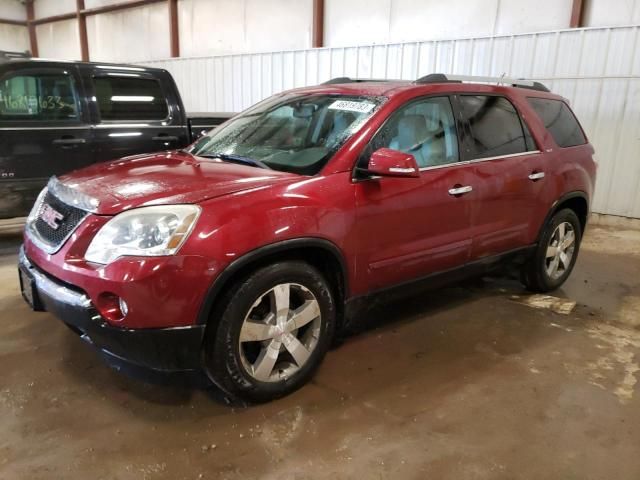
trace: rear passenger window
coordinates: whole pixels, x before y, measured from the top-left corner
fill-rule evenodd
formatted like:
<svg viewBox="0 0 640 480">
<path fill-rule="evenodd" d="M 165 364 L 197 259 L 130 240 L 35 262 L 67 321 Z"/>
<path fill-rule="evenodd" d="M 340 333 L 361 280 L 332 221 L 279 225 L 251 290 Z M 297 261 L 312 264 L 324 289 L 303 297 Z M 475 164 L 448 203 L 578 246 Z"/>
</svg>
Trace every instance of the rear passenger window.
<svg viewBox="0 0 640 480">
<path fill-rule="evenodd" d="M 531 147 L 527 143 L 533 144 L 532 139 L 528 141 L 525 136 L 522 123 L 518 114 L 511 102 L 503 97 L 495 96 L 464 95 L 460 97 L 464 119 L 469 123 L 471 131 L 471 140 L 474 144 L 475 158 L 484 158 L 522 153 L 531 150 L 535 150 L 535 146 Z"/>
<path fill-rule="evenodd" d="M 152 79 L 109 76 L 110 77 L 98 77 L 94 78 L 96 97 L 100 114 L 102 120 L 165 120 L 169 114 L 166 100 L 158 80 Z"/>
<path fill-rule="evenodd" d="M 78 120 L 78 102 L 74 82 L 72 77 L 61 72 L 59 73 L 32 73 L 16 74 L 5 77 L 0 82 L 0 120 L 60 121 L 65 120 Z"/>
<path fill-rule="evenodd" d="M 559 100 L 536 98 L 529 98 L 528 101 L 542 120 L 546 128 L 551 134 L 557 145 L 564 148 L 585 144 L 586 139 L 580 126 L 573 113 L 565 103 Z"/>
</svg>

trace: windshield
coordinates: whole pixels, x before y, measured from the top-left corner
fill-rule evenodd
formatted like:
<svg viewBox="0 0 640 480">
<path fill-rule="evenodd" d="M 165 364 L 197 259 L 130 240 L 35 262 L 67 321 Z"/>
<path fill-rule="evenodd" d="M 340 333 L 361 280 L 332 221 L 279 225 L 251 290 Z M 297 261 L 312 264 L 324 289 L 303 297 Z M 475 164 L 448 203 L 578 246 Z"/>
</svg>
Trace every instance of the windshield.
<svg viewBox="0 0 640 480">
<path fill-rule="evenodd" d="M 188 151 L 194 155 L 219 158 L 229 161 L 305 175 L 316 175 L 343 143 L 361 128 L 385 99 L 381 97 L 316 94 L 285 94 L 268 98 L 199 139 Z"/>
</svg>

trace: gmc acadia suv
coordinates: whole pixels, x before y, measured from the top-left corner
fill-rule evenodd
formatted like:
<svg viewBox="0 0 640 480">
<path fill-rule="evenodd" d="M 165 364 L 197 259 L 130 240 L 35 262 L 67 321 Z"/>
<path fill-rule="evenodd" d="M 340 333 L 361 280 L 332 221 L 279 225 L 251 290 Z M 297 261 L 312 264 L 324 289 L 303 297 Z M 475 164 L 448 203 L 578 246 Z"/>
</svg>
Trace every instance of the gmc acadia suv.
<svg viewBox="0 0 640 480">
<path fill-rule="evenodd" d="M 89 167 L 50 181 L 40 195 L 28 219 L 19 265 L 22 294 L 34 309 L 50 311 L 105 353 L 143 367 L 166 371 L 205 369 L 211 380 L 232 395 L 258 403 L 287 394 L 304 384 L 316 369 L 353 306 L 380 293 L 420 281 L 449 280 L 488 270 L 502 260 L 520 258 L 523 282 L 530 290 L 544 292 L 557 288 L 567 279 L 574 265 L 589 212 L 595 177 L 594 151 L 567 103 L 538 83 L 506 79 L 471 79 L 432 74 L 413 82 L 335 79 L 316 87 L 296 89 L 266 99 L 206 135 L 186 149 L 132 157 Z"/>
</svg>

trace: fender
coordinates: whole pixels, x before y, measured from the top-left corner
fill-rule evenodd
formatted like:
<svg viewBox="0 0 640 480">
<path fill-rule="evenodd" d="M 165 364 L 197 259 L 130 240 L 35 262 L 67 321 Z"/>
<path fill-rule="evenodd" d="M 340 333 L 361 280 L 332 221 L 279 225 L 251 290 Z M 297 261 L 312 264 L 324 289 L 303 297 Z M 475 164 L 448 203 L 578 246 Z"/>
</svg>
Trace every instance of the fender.
<svg viewBox="0 0 640 480">
<path fill-rule="evenodd" d="M 585 200 L 587 204 L 587 218 L 590 211 L 590 205 L 588 197 L 586 193 L 582 191 L 574 191 L 563 195 L 555 201 L 554 201 L 549 210 L 541 226 L 537 236 L 536 243 L 538 243 L 540 237 L 545 227 L 551 218 L 556 212 L 559 205 L 570 199 L 575 198 L 581 198 Z"/>
<path fill-rule="evenodd" d="M 224 287 L 233 276 L 243 268 L 252 263 L 275 253 L 283 252 L 311 247 L 323 249 L 332 255 L 339 263 L 344 284 L 345 298 L 349 292 L 348 281 L 349 281 L 348 272 L 345 260 L 341 250 L 331 241 L 315 237 L 304 237 L 284 240 L 279 242 L 269 244 L 250 251 L 232 262 L 217 276 L 210 286 L 198 314 L 196 325 L 205 325 L 209 318 L 211 311 L 216 300 Z"/>
</svg>

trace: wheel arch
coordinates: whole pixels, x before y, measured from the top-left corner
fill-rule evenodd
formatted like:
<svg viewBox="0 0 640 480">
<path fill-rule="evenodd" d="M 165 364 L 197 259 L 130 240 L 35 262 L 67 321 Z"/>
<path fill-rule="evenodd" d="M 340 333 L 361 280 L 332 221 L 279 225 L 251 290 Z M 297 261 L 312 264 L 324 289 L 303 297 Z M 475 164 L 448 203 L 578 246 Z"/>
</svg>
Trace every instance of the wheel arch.
<svg viewBox="0 0 640 480">
<path fill-rule="evenodd" d="M 344 306 L 349 290 L 349 279 L 347 265 L 343 254 L 339 247 L 329 240 L 313 237 L 306 237 L 286 240 L 266 245 L 251 251 L 236 259 L 221 272 L 211 284 L 198 314 L 197 323 L 201 325 L 206 325 L 225 291 L 233 285 L 235 281 L 257 268 L 277 261 L 296 260 L 302 260 L 317 268 L 327 279 L 332 289 L 336 299 L 336 308 L 340 325 L 344 310 Z"/>
<path fill-rule="evenodd" d="M 584 234 L 589 214 L 589 203 L 587 194 L 582 191 L 574 191 L 564 195 L 554 202 L 549 211 L 542 225 L 538 234 L 538 241 L 545 227 L 554 214 L 564 208 L 569 208 L 575 212 L 581 224 L 581 234 Z"/>
</svg>

